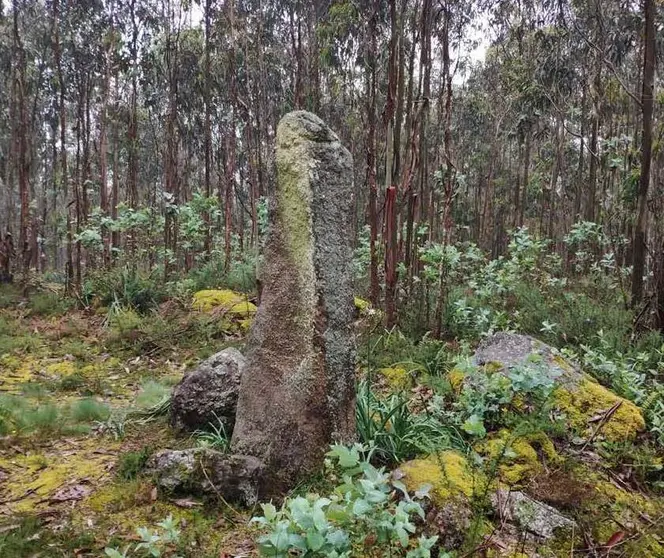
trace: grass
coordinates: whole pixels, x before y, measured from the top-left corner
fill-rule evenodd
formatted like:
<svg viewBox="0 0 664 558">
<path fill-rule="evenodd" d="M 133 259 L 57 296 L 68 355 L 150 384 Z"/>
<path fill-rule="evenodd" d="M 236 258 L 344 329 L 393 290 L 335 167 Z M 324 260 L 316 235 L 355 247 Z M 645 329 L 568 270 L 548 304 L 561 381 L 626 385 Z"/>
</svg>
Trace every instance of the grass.
<svg viewBox="0 0 664 558">
<path fill-rule="evenodd" d="M 121 454 L 118 459 L 117 472 L 117 476 L 124 481 L 129 481 L 135 479 L 138 475 L 145 467 L 153 451 L 152 447 L 145 447 L 138 451 L 132 451 Z"/>
<path fill-rule="evenodd" d="M 31 314 L 45 317 L 60 316 L 65 315 L 74 305 L 73 300 L 65 297 L 60 293 L 45 291 L 33 294 L 29 299 L 28 306 Z"/>
<path fill-rule="evenodd" d="M 92 422 L 107 420 L 110 415 L 110 410 L 108 406 L 92 398 L 79 399 L 69 404 L 59 406 L 50 401 L 31 401 L 23 397 L 12 395 L 2 395 L 0 399 L 0 435 L 35 435 L 39 437 L 51 437 L 59 435 L 87 433 Z"/>
<path fill-rule="evenodd" d="M 424 455 L 448 448 L 466 448 L 463 439 L 456 429 L 441 422 L 436 418 L 425 413 L 415 413 L 408 407 L 408 400 L 403 394 L 393 394 L 385 398 L 379 398 L 365 382 L 359 385 L 356 409 L 356 418 L 359 437 L 362 442 L 372 447 L 372 460 L 382 465 L 393 465 L 420 455 Z"/>
<path fill-rule="evenodd" d="M 156 406 L 165 399 L 170 397 L 171 387 L 165 383 L 154 380 L 144 380 L 141 385 L 141 388 L 134 402 L 134 407 L 138 409 L 147 409 Z"/>
<path fill-rule="evenodd" d="M 230 436 L 223 421 L 215 415 L 216 419 L 216 423 L 208 422 L 208 429 L 204 430 L 197 430 L 193 432 L 192 436 L 198 441 L 199 445 L 224 452 L 228 451 L 230 446 Z"/>
<path fill-rule="evenodd" d="M 77 423 L 88 423 L 96 421 L 102 421 L 108 419 L 110 415 L 110 411 L 109 407 L 93 398 L 87 398 L 76 401 L 72 404 L 69 410 L 70 415 L 72 420 Z"/>
<path fill-rule="evenodd" d="M 4 558 L 19 558 L 37 556 L 63 557 L 77 555 L 81 549 L 88 549 L 96 547 L 94 534 L 86 531 L 78 533 L 66 528 L 56 533 L 46 528 L 42 520 L 33 516 L 16 517 L 7 527 L 5 531 L 0 534 L 0 555 Z"/>
</svg>

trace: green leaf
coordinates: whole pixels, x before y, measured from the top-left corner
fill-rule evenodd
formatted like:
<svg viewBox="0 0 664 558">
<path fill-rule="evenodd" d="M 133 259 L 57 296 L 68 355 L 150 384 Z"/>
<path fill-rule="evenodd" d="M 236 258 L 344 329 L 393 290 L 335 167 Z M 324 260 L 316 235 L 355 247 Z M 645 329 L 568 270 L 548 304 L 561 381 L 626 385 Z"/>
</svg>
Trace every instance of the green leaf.
<svg viewBox="0 0 664 558">
<path fill-rule="evenodd" d="M 277 511 L 275 506 L 271 502 L 266 504 L 261 504 L 261 505 L 265 519 L 269 522 L 273 521 L 277 515 Z"/>
<path fill-rule="evenodd" d="M 308 549 L 315 551 L 319 551 L 325 544 L 326 542 L 325 538 L 319 532 L 315 531 L 308 531 L 306 535 L 306 540 Z"/>
</svg>

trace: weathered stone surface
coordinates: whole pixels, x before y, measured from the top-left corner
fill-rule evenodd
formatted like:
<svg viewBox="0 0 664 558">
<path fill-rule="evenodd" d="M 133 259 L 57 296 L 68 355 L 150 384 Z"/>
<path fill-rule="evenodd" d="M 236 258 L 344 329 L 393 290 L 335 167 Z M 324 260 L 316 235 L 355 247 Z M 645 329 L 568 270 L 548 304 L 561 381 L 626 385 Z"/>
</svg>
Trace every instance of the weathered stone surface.
<svg viewBox="0 0 664 558">
<path fill-rule="evenodd" d="M 522 528 L 544 539 L 551 539 L 558 530 L 570 530 L 576 527 L 576 522 L 564 516 L 552 507 L 531 498 L 522 492 L 516 491 L 512 492 L 502 489 L 495 492 L 491 498 L 492 504 L 497 514 L 504 520 L 517 524 Z"/>
<path fill-rule="evenodd" d="M 262 463 L 254 457 L 242 455 L 228 455 L 206 448 L 194 448 L 185 450 L 163 450 L 153 455 L 148 462 L 147 473 L 152 475 L 160 488 L 170 493 L 181 492 L 198 495 L 220 495 L 229 502 L 234 502 L 249 506 L 256 504 L 258 500 L 258 489 L 261 477 Z"/>
<path fill-rule="evenodd" d="M 581 371 L 579 367 L 560 356 L 553 348 L 530 336 L 502 332 L 485 339 L 479 346 L 473 358 L 474 364 L 487 368 L 493 372 L 504 373 L 512 368 L 522 366 L 545 367 L 557 384 L 553 396 L 557 409 L 565 414 L 567 423 L 578 433 L 612 441 L 622 441 L 632 439 L 645 428 L 645 423 L 641 410 L 633 403 L 617 395 Z M 601 430 L 595 431 L 601 424 Z"/>
<path fill-rule="evenodd" d="M 495 364 L 507 369 L 519 366 L 541 364 L 559 371 L 561 379 L 575 382 L 581 379 L 582 374 L 578 367 L 556 355 L 552 347 L 530 336 L 505 332 L 499 332 L 487 338 L 481 342 L 473 357 L 474 364 L 481 366 Z"/>
<path fill-rule="evenodd" d="M 246 364 L 245 358 L 237 349 L 227 348 L 210 357 L 185 376 L 174 389 L 171 402 L 171 423 L 173 427 L 190 431 L 207 428 L 210 423 L 217 425 L 218 420 L 222 421 L 229 435 L 234 424 L 240 380 Z"/>
<path fill-rule="evenodd" d="M 352 158 L 333 132 L 316 115 L 298 110 L 285 116 L 278 126 L 276 160 L 278 177 L 275 194 L 270 201 L 270 227 L 261 272 L 262 292 L 260 305 L 247 342 L 247 368 L 242 377 L 236 423 L 232 443 L 234 451 L 257 456 L 265 462 L 267 484 L 273 494 L 293 483 L 298 477 L 318 468 L 331 440 L 348 441 L 354 438 L 354 382 L 353 305 L 350 232 L 352 200 Z"/>
</svg>

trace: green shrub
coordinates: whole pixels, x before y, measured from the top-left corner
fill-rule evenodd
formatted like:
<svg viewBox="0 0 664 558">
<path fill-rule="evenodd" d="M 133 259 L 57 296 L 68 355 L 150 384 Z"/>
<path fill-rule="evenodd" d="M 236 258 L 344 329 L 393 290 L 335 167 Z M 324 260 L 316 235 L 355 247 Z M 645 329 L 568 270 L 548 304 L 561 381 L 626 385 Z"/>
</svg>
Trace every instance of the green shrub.
<svg viewBox="0 0 664 558">
<path fill-rule="evenodd" d="M 21 298 L 21 294 L 20 290 L 17 286 L 12 284 L 0 283 L 0 309 L 10 308 L 17 305 Z"/>
<path fill-rule="evenodd" d="M 86 380 L 84 376 L 79 372 L 75 372 L 72 374 L 66 375 L 60 379 L 57 385 L 59 390 L 68 392 L 80 390 L 82 388 L 86 385 Z"/>
<path fill-rule="evenodd" d="M 411 498 L 402 482 L 390 479 L 390 474 L 373 466 L 365 457 L 367 448 L 358 444 L 350 448 L 335 445 L 327 455 L 335 478 L 341 479 L 333 492 L 326 497 L 313 494 L 288 498 L 279 510 L 271 503 L 262 505 L 263 515 L 252 519 L 266 532 L 258 539 L 260 555 L 281 558 L 292 556 L 328 557 L 351 557 L 353 551 L 365 549 L 367 535 L 373 535 L 371 554 L 387 556 L 414 558 L 428 558 L 438 538 L 421 536 L 415 540 L 417 529 L 414 518 L 425 519 L 424 510 L 417 500 L 427 496 L 421 493 Z M 401 498 L 394 497 L 398 492 Z"/>
<path fill-rule="evenodd" d="M 90 305 L 96 302 L 104 306 L 110 306 L 114 304 L 133 309 L 140 313 L 144 313 L 157 306 L 164 298 L 162 275 L 155 272 L 151 274 L 143 274 L 127 267 L 109 271 L 105 270 L 96 274 L 91 274 L 84 283 L 82 290 L 82 298 L 86 304 Z"/>
<path fill-rule="evenodd" d="M 138 409 L 147 409 L 159 404 L 170 397 L 171 387 L 164 383 L 153 380 L 146 380 L 141 383 L 141 388 L 134 401 L 133 406 Z"/>
<path fill-rule="evenodd" d="M 73 403 L 69 409 L 69 414 L 72 420 L 77 423 L 90 423 L 96 421 L 103 421 L 109 418 L 110 414 L 110 410 L 108 406 L 100 402 L 93 398 L 84 398 Z"/>
<path fill-rule="evenodd" d="M 128 481 L 136 478 L 141 471 L 145 468 L 148 460 L 153 452 L 152 448 L 148 447 L 145 447 L 138 451 L 132 451 L 121 454 L 118 459 L 117 472 L 118 477 L 123 480 Z"/>
<path fill-rule="evenodd" d="M 364 382 L 359 386 L 356 407 L 356 416 L 357 428 L 360 440 L 372 448 L 372 458 L 375 462 L 386 465 L 396 464 L 420 455 L 432 453 L 442 449 L 454 447 L 459 448 L 464 446 L 463 440 L 453 426 L 446 425 L 428 413 L 415 413 L 410 410 L 408 398 L 400 394 L 395 394 L 383 399 L 377 397 L 371 389 L 368 383 Z"/>
<path fill-rule="evenodd" d="M 45 292 L 39 292 L 30 296 L 28 300 L 28 306 L 31 314 L 48 317 L 53 316 L 60 316 L 64 315 L 75 306 L 74 301 L 66 297 L 61 293 Z"/>
</svg>

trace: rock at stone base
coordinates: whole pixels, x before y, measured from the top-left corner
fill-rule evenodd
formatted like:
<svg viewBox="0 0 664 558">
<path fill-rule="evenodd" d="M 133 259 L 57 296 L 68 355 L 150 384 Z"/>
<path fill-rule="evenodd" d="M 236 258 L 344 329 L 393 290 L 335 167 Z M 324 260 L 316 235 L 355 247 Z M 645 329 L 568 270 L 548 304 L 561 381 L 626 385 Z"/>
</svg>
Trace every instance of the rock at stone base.
<svg viewBox="0 0 664 558">
<path fill-rule="evenodd" d="M 174 390 L 171 402 L 171 424 L 174 428 L 191 431 L 209 428 L 210 424 L 217 425 L 221 420 L 229 436 L 234 425 L 241 376 L 245 367 L 245 358 L 237 349 L 227 348 L 213 355 L 184 377 Z"/>
<path fill-rule="evenodd" d="M 570 530 L 576 527 L 576 522 L 562 515 L 554 508 L 531 498 L 522 492 L 500 489 L 491 496 L 492 505 L 501 518 L 513 523 L 543 539 L 551 539 L 558 530 Z"/>
<path fill-rule="evenodd" d="M 622 441 L 634 439 L 638 433 L 645 429 L 645 423 L 642 412 L 635 404 L 617 395 L 587 375 L 576 365 L 566 360 L 552 347 L 530 336 L 504 332 L 487 337 L 479 346 L 473 358 L 473 363 L 478 366 L 483 366 L 486 371 L 507 374 L 510 369 L 521 367 L 539 367 L 554 378 L 556 387 L 553 394 L 555 407 L 565 415 L 567 423 L 577 432 L 585 436 L 594 435 L 597 420 L 610 413 L 598 434 L 600 438 L 610 441 Z M 459 378 L 452 378 L 453 384 L 461 385 L 464 381 L 463 376 Z"/>
<path fill-rule="evenodd" d="M 146 472 L 153 476 L 158 487 L 169 493 L 185 493 L 197 495 L 222 496 L 225 500 L 247 506 L 253 506 L 258 502 L 259 481 L 263 466 L 261 461 L 251 456 L 225 454 L 206 448 L 193 448 L 185 450 L 163 450 L 153 455 L 148 462 Z"/>
</svg>

